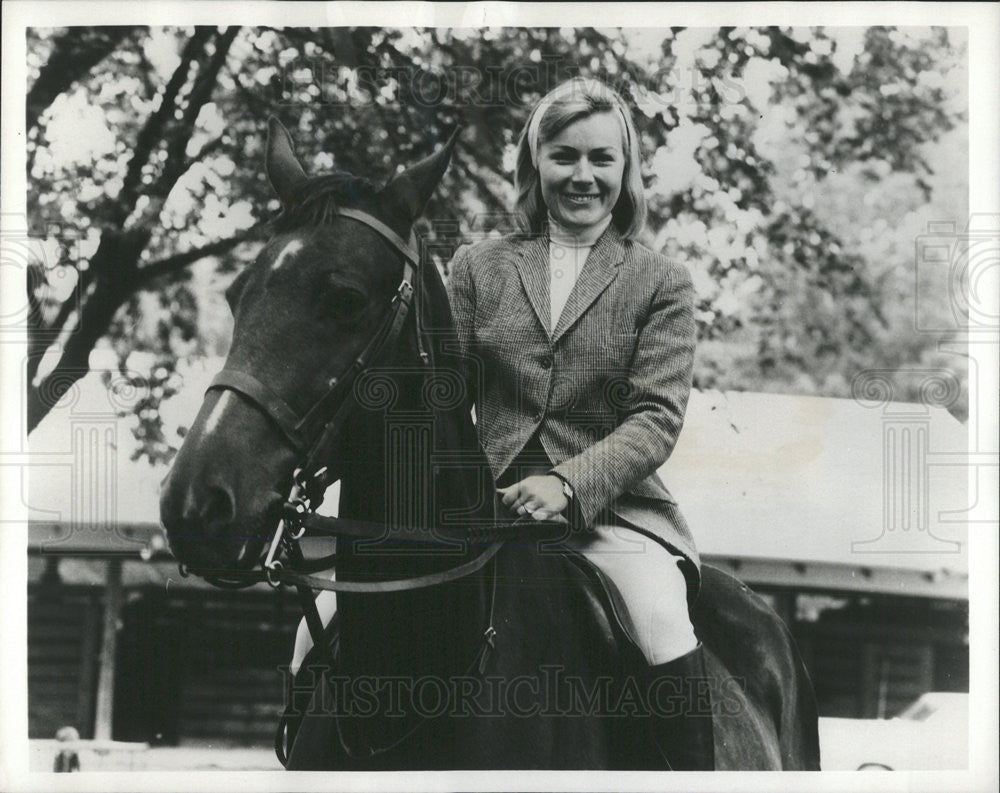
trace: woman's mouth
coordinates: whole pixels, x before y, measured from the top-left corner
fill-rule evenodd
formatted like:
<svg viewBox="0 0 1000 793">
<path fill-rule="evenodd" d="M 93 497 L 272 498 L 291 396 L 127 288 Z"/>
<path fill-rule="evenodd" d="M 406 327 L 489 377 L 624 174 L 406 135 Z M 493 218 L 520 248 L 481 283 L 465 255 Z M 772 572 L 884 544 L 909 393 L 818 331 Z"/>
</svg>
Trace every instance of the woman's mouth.
<svg viewBox="0 0 1000 793">
<path fill-rule="evenodd" d="M 567 202 L 574 205 L 585 206 L 599 198 L 599 193 L 588 194 L 576 193 L 569 193 L 564 195 Z"/>
</svg>

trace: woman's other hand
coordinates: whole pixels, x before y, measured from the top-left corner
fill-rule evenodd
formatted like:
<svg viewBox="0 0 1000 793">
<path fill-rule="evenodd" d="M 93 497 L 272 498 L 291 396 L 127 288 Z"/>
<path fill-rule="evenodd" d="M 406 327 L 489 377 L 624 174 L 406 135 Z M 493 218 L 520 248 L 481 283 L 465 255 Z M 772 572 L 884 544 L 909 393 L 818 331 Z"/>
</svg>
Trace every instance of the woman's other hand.
<svg viewBox="0 0 1000 793">
<path fill-rule="evenodd" d="M 505 488 L 498 488 L 497 492 L 501 495 L 504 506 L 519 516 L 527 515 L 539 521 L 550 520 L 558 520 L 568 505 L 568 500 L 563 490 L 563 481 L 558 477 L 551 475 L 535 475 L 527 477 Z"/>
</svg>

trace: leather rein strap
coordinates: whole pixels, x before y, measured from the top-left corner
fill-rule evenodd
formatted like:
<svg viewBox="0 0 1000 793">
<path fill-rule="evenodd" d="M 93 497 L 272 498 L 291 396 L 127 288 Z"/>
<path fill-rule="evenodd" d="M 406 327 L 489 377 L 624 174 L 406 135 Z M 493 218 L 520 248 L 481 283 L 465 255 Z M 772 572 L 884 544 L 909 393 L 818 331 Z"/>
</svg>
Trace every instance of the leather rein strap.
<svg viewBox="0 0 1000 793">
<path fill-rule="evenodd" d="M 446 570 L 414 577 L 373 582 L 340 581 L 290 570 L 281 570 L 273 576 L 281 583 L 317 590 L 366 594 L 410 591 L 436 586 L 466 577 L 482 569 L 499 551 L 505 541 L 497 541 L 469 561 Z"/>
<path fill-rule="evenodd" d="M 337 554 L 309 560 L 302 557 L 301 550 L 296 547 L 296 570 L 280 571 L 280 582 L 329 591 L 363 593 L 404 591 L 434 586 L 459 579 L 478 571 L 488 563 L 508 539 L 524 536 L 527 530 L 532 540 L 553 542 L 566 537 L 568 529 L 567 524 L 554 521 L 538 521 L 529 517 L 520 517 L 512 522 L 467 528 L 463 537 L 448 537 L 429 529 L 400 526 L 392 527 L 386 524 L 350 519 L 333 518 L 310 513 L 302 518 L 302 528 L 310 534 L 384 541 L 403 539 L 414 542 L 437 542 L 443 545 L 452 542 L 460 548 L 466 542 L 489 545 L 486 549 L 470 561 L 449 569 L 416 577 L 375 582 L 359 582 L 337 581 L 306 574 L 329 569 L 335 565 Z"/>
</svg>

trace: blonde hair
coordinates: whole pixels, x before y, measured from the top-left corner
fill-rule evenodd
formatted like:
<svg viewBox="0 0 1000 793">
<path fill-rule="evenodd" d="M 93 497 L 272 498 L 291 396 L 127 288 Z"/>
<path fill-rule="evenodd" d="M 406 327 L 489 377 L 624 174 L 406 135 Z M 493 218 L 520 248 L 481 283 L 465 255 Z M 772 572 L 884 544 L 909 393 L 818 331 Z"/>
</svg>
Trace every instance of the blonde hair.
<svg viewBox="0 0 1000 793">
<path fill-rule="evenodd" d="M 644 227 L 646 216 L 646 207 L 641 176 L 639 142 L 630 113 L 621 96 L 610 87 L 594 79 L 577 77 L 559 85 L 540 100 L 529 116 L 518 141 L 515 174 L 515 209 L 526 232 L 541 232 L 547 218 L 547 209 L 542 197 L 537 162 L 537 148 L 542 142 L 550 140 L 575 121 L 600 113 L 613 112 L 620 118 L 623 134 L 623 151 L 625 158 L 621 193 L 612 213 L 612 221 L 624 238 L 634 239 Z"/>
</svg>

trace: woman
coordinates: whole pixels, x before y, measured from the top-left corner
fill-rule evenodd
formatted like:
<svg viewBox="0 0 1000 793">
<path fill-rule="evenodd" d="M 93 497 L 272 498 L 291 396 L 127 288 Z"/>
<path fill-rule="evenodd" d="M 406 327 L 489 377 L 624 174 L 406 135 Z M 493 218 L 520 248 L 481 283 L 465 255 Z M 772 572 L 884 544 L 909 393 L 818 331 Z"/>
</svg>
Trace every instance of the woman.
<svg viewBox="0 0 1000 793">
<path fill-rule="evenodd" d="M 689 530 L 674 501 L 655 473 L 669 456 L 680 432 L 690 389 L 695 338 L 692 283 L 686 269 L 634 242 L 645 220 L 638 138 L 625 104 L 617 93 L 595 80 L 576 78 L 555 88 L 534 108 L 519 139 L 515 179 L 516 209 L 529 234 L 487 240 L 459 249 L 452 263 L 448 291 L 476 405 L 477 430 L 499 486 L 503 507 L 517 515 L 569 521 L 569 542 L 618 586 L 631 619 L 635 641 L 647 661 L 647 683 L 667 677 L 688 696 L 704 673 L 700 647 L 690 621 L 688 605 L 699 584 L 699 560 Z M 712 719 L 688 711 L 681 716 L 654 718 L 654 739 L 670 768 L 707 771 L 714 766 Z"/>
</svg>

